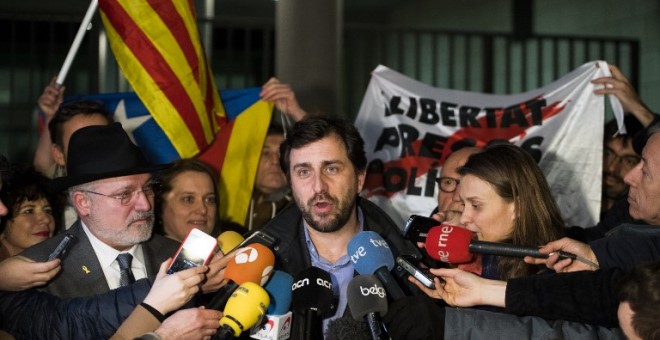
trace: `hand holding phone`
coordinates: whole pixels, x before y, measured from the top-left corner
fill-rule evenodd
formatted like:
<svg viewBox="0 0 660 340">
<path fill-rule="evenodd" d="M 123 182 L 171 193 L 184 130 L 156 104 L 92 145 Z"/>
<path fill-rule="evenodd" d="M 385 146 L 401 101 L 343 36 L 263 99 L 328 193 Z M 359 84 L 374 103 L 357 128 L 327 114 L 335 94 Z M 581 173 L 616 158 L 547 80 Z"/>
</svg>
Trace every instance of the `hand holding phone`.
<svg viewBox="0 0 660 340">
<path fill-rule="evenodd" d="M 217 239 L 196 228 L 192 228 L 189 233 L 175 254 L 166 273 L 171 274 L 182 270 L 207 264 L 215 252 L 217 245 Z"/>
<path fill-rule="evenodd" d="M 421 269 L 414 265 L 407 259 L 401 256 L 396 258 L 396 263 L 407 272 L 425 286 L 430 289 L 435 289 L 434 278 L 435 276 L 429 272 L 427 268 Z"/>
<path fill-rule="evenodd" d="M 67 233 L 63 238 L 55 249 L 49 254 L 48 259 L 47 261 L 51 261 L 57 258 L 61 258 L 66 252 L 66 251 L 71 244 L 75 241 L 75 236 L 71 234 Z"/>
</svg>

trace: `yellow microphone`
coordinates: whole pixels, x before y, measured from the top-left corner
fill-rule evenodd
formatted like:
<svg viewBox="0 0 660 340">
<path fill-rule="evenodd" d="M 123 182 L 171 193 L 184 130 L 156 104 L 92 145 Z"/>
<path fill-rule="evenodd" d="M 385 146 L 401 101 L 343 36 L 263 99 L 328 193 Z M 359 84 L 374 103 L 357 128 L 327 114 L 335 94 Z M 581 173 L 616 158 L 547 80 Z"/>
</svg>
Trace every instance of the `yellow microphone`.
<svg viewBox="0 0 660 340">
<path fill-rule="evenodd" d="M 226 231 L 222 233 L 217 237 L 219 247 L 221 252 L 226 255 L 239 245 L 244 239 L 242 235 L 234 231 Z"/>
<path fill-rule="evenodd" d="M 265 313 L 270 302 L 269 296 L 266 290 L 257 284 L 252 282 L 245 282 L 237 288 L 227 302 L 224 312 L 224 316 L 219 320 L 220 328 L 218 332 L 219 339 L 231 339 L 239 336 L 243 331 L 248 330 L 259 321 Z"/>
</svg>

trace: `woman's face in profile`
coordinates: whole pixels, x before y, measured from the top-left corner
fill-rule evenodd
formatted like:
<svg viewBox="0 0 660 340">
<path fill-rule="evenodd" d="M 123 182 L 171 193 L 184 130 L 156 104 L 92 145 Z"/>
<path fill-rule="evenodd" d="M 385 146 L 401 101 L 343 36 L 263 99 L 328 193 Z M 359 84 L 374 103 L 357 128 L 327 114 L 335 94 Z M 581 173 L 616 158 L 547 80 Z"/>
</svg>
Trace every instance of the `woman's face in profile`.
<svg viewBox="0 0 660 340">
<path fill-rule="evenodd" d="M 512 202 L 508 202 L 498 195 L 493 186 L 489 183 L 475 176 L 469 174 L 462 177 L 459 188 L 461 199 L 465 206 L 460 219 L 461 224 L 471 231 L 475 232 L 478 240 L 484 241 L 497 242 L 501 241 L 510 235 L 513 230 L 515 217 L 515 204 Z"/>
</svg>

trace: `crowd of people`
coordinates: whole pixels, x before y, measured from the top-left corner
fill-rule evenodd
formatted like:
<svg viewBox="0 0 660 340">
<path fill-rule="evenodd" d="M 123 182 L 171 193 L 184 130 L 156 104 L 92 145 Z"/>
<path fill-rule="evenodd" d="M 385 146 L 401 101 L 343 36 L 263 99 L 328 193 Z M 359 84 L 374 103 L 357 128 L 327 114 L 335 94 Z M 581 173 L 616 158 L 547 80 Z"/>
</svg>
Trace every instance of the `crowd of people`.
<svg viewBox="0 0 660 340">
<path fill-rule="evenodd" d="M 230 225 L 219 220 L 218 175 L 208 164 L 196 159 L 182 159 L 166 165 L 152 165 L 123 129 L 99 103 L 86 101 L 64 102 L 64 89 L 51 82 L 37 102 L 48 120 L 31 165 L 16 164 L 0 158 L 0 337 L 22 339 L 137 339 L 210 339 L 218 332 L 224 311 L 208 302 L 236 284 L 225 274 L 237 251 L 215 253 L 207 264 L 166 275 L 170 260 L 193 227 L 215 237 L 229 229 L 247 234 L 261 231 L 273 237 L 274 268 L 297 278 L 313 266 L 328 274 L 333 297 L 330 309 L 319 316 L 318 332 L 329 338 L 371 339 L 366 326 L 336 330 L 351 314 L 348 299 L 349 283 L 357 274 L 355 257 L 368 256 L 364 246 L 356 254 L 348 254 L 348 245 L 359 235 L 371 232 L 382 237 L 368 246 L 387 248 L 393 258 L 404 257 L 433 273 L 433 288 L 395 269 L 377 258 L 374 273 L 388 289 L 390 307 L 381 320 L 391 339 L 495 338 L 522 337 L 633 339 L 660 339 L 660 265 L 660 205 L 654 200 L 660 198 L 660 127 L 657 116 L 645 106 L 624 75 L 611 64 L 612 76 L 592 81 L 601 86 L 595 93 L 617 96 L 626 112 L 627 135 L 616 135 L 613 122 L 605 127 L 601 221 L 590 228 L 566 226 L 540 167 L 528 153 L 514 144 L 496 143 L 483 148 L 464 147 L 447 156 L 437 180 L 438 207 L 428 214 L 440 225 L 468 229 L 474 241 L 503 243 L 538 249 L 542 256 L 520 258 L 483 253 L 462 264 L 427 261 L 423 253 L 432 251 L 422 241 L 407 239 L 385 209 L 360 196 L 368 171 L 364 140 L 352 123 L 325 115 L 309 115 L 300 107 L 290 86 L 274 78 L 265 83 L 260 96 L 296 123 L 291 126 L 272 121 L 262 151 L 246 220 Z M 294 313 L 291 338 L 302 338 L 311 319 L 305 314 Z M 63 240 L 71 242 L 61 256 L 50 258 Z"/>
</svg>

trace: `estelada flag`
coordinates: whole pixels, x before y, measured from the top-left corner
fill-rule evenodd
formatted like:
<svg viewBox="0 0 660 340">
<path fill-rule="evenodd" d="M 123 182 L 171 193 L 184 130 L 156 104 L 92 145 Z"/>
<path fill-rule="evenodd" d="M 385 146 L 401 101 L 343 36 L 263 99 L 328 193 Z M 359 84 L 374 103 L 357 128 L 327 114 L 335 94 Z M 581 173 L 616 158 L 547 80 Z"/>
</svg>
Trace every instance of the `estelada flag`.
<svg viewBox="0 0 660 340">
<path fill-rule="evenodd" d="M 247 215 L 260 155 L 272 112 L 272 104 L 260 100 L 259 94 L 261 87 L 233 90 L 223 90 L 220 94 L 226 112 L 227 124 L 222 127 L 213 143 L 198 157 L 213 167 L 220 173 L 219 194 L 219 213 L 221 218 L 242 224 Z M 67 96 L 66 101 L 85 99 L 99 101 L 113 114 L 113 119 L 119 122 L 152 163 L 161 164 L 172 162 L 182 158 L 174 147 L 174 143 L 164 132 L 135 93 L 107 93 L 82 96 Z"/>
<path fill-rule="evenodd" d="M 200 41 L 192 0 L 100 0 L 99 5 L 101 15 L 111 48 L 123 73 L 141 100 L 172 143 L 180 157 L 194 157 L 213 142 L 217 132 L 226 122 L 226 116 Z"/>
</svg>

